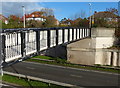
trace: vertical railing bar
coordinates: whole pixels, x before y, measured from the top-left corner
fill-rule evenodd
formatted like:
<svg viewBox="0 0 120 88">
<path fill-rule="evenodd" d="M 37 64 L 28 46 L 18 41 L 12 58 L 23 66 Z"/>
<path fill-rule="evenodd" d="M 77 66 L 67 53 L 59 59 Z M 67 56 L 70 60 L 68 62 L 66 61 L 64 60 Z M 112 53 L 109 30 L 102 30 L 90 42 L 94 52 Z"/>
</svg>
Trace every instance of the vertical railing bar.
<svg viewBox="0 0 120 88">
<path fill-rule="evenodd" d="M 62 40 L 63 44 L 65 40 L 65 31 L 66 30 L 62 29 Z"/>
<path fill-rule="evenodd" d="M 81 40 L 83 37 L 83 29 L 81 27 Z"/>
<path fill-rule="evenodd" d="M 11 47 L 12 52 L 11 50 L 12 54 L 11 57 L 14 57 L 14 51 L 12 49 L 14 47 L 14 43 L 13 36 L 14 38 L 14 33 L 12 33 L 11 36 L 11 45 L 12 43 Z"/>
<path fill-rule="evenodd" d="M 25 42 L 25 32 L 22 31 L 21 34 L 21 54 L 23 58 L 26 56 L 26 52 L 25 47 L 26 49 Z"/>
<path fill-rule="evenodd" d="M 79 40 L 80 38 L 80 34 L 81 36 L 80 31 L 80 27 L 79 30 Z"/>
<path fill-rule="evenodd" d="M 86 36 L 86 28 L 84 28 L 84 39 Z"/>
<path fill-rule="evenodd" d="M 89 36 L 91 39 L 91 28 L 89 28 Z"/>
<path fill-rule="evenodd" d="M 77 35 L 78 37 L 77 33 L 78 31 L 76 27 L 76 39 L 74 40 L 77 40 Z"/>
<path fill-rule="evenodd" d="M 36 31 L 36 43 L 37 53 L 39 56 L 40 50 L 40 31 Z"/>
<path fill-rule="evenodd" d="M 72 42 L 74 39 L 74 28 L 72 28 Z"/>
<path fill-rule="evenodd" d="M 68 27 L 68 43 L 70 40 L 70 29 Z"/>
<path fill-rule="evenodd" d="M 58 31 L 60 29 L 56 29 L 56 45 L 58 45 L 59 34 Z"/>
<path fill-rule="evenodd" d="M 10 32 L 10 50 L 12 47 L 12 34 Z M 12 52 L 10 52 L 10 59 L 12 56 Z"/>
<path fill-rule="evenodd" d="M 50 43 L 50 39 L 51 35 L 50 34 L 50 30 L 47 30 L 47 47 L 49 48 L 51 44 Z"/>
<path fill-rule="evenodd" d="M 6 43 L 5 41 L 6 41 L 5 35 L 2 35 L 2 54 L 3 62 L 7 61 L 6 60 L 6 55 L 5 51 L 6 45 L 5 47 Z"/>
</svg>

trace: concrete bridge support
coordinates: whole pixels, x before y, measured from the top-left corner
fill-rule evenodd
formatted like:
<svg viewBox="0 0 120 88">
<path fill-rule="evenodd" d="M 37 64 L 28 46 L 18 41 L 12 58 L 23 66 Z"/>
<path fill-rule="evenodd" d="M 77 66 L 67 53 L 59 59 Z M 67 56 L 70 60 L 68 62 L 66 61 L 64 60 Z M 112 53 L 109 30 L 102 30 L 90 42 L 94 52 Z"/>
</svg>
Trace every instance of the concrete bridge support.
<svg viewBox="0 0 120 88">
<path fill-rule="evenodd" d="M 67 59 L 69 62 L 79 64 L 92 65 L 96 64 L 105 65 L 120 66 L 120 51 L 118 50 L 116 50 L 106 49 L 110 47 L 114 44 L 114 38 L 115 40 L 114 35 L 115 29 L 113 28 L 94 28 L 93 30 L 92 28 L 92 33 L 91 38 L 86 39 L 75 42 L 68 45 L 67 46 Z"/>
</svg>

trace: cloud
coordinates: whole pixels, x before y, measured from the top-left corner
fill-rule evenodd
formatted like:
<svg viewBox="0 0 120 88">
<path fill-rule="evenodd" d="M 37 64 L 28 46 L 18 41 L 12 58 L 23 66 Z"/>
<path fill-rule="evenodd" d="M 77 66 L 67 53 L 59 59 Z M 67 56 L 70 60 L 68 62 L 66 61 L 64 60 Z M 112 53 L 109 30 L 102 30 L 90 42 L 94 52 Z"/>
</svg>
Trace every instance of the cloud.
<svg viewBox="0 0 120 88">
<path fill-rule="evenodd" d="M 22 16 L 23 12 L 22 10 L 22 6 L 25 6 L 26 11 L 25 9 L 26 13 L 30 13 L 34 11 L 40 11 L 41 8 L 44 8 L 40 5 L 43 3 L 39 2 L 1 2 L 2 4 L 2 10 L 1 8 L 2 12 L 1 10 L 0 13 L 1 11 L 3 15 L 6 16 L 13 15 Z M 11 0 L 14 1 L 16 0 Z"/>
</svg>

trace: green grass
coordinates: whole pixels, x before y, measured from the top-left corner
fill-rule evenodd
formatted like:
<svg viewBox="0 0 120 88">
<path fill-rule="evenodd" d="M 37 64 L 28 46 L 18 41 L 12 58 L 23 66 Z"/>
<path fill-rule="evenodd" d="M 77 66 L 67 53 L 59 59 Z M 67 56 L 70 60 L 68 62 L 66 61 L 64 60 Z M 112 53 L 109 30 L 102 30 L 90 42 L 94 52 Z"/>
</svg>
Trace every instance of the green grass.
<svg viewBox="0 0 120 88">
<path fill-rule="evenodd" d="M 80 68 L 84 69 L 93 70 L 105 71 L 117 73 L 120 73 L 120 70 L 113 69 L 107 68 L 101 68 L 101 67 L 97 65 L 93 67 L 94 66 L 86 66 L 74 64 L 68 63 L 65 61 L 64 60 L 51 62 L 47 61 L 43 61 L 35 59 L 27 59 L 26 61 L 34 62 L 41 63 L 50 64 L 64 66 L 69 67 Z"/>
<path fill-rule="evenodd" d="M 31 58 L 39 58 L 44 59 L 53 60 L 53 58 L 51 57 L 39 55 L 40 56 L 35 56 Z"/>
<path fill-rule="evenodd" d="M 35 56 L 31 58 L 34 59 L 35 58 L 40 59 L 38 58 L 42 59 L 53 60 L 55 60 L 56 63 L 64 63 L 68 62 L 64 59 L 58 58 L 49 57 L 47 56 L 43 56 L 39 55 L 40 56 Z"/>
<path fill-rule="evenodd" d="M 10 83 L 17 84 L 21 86 L 33 88 L 67 88 L 69 87 L 64 87 L 52 84 L 50 84 L 42 82 L 32 80 L 28 81 L 28 79 L 15 77 L 16 76 L 7 75 L 5 74 L 2 78 L 2 80 Z"/>
</svg>

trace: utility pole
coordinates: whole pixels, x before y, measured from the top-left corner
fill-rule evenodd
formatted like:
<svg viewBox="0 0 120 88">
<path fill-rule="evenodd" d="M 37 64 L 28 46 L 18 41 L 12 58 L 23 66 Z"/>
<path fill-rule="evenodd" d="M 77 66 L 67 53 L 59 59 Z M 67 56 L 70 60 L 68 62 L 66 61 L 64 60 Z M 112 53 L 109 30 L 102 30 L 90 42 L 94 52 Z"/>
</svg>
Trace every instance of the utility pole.
<svg viewBox="0 0 120 88">
<path fill-rule="evenodd" d="M 23 12 L 23 17 L 24 29 L 25 27 L 25 6 L 22 6 Z"/>
<path fill-rule="evenodd" d="M 91 14 L 92 12 L 91 3 L 89 3 L 89 12 L 90 16 L 89 23 L 89 28 L 91 28 Z"/>
</svg>

